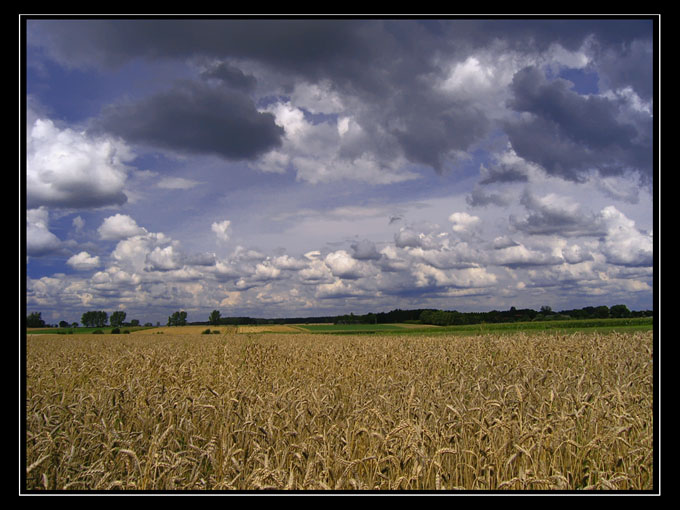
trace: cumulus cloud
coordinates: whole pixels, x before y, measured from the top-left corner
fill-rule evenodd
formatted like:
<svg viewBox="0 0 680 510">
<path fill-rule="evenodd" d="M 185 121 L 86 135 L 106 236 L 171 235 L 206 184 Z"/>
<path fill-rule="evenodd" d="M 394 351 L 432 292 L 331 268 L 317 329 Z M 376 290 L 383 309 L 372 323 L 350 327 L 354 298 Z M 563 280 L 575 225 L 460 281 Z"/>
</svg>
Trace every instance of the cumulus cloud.
<svg viewBox="0 0 680 510">
<path fill-rule="evenodd" d="M 158 247 L 162 248 L 173 242 L 171 238 L 162 233 L 153 233 L 149 232 L 142 235 L 137 235 L 120 240 L 111 254 L 112 259 L 120 266 L 131 272 L 140 274 L 144 272 L 147 266 L 147 257 L 152 251 Z"/>
<path fill-rule="evenodd" d="M 349 253 L 344 250 L 338 250 L 327 255 L 324 260 L 325 263 L 329 268 L 332 274 L 337 277 L 347 279 L 356 279 L 366 275 L 368 270 L 368 266 L 351 256 Z"/>
<path fill-rule="evenodd" d="M 626 266 L 653 266 L 653 237 L 651 233 L 642 232 L 635 227 L 635 223 L 613 206 L 608 206 L 602 210 L 601 215 L 607 226 L 607 232 L 603 242 L 603 252 L 606 256 L 608 261 L 614 264 Z"/>
<path fill-rule="evenodd" d="M 53 253 L 60 249 L 62 245 L 61 240 L 49 230 L 49 212 L 45 207 L 35 208 L 26 211 L 26 245 L 27 255 L 32 256 L 41 256 Z"/>
<path fill-rule="evenodd" d="M 437 287 L 448 287 L 469 288 L 484 287 L 492 285 L 497 281 L 496 275 L 487 271 L 485 268 L 471 268 L 455 270 L 444 270 L 433 267 L 426 264 L 419 263 L 414 266 L 413 273 L 416 279 L 416 286 L 423 287 L 433 285 Z"/>
<path fill-rule="evenodd" d="M 533 235 L 543 235 L 558 234 L 562 236 L 598 236 L 603 234 L 605 227 L 600 216 L 594 213 L 585 211 L 581 208 L 580 204 L 569 197 L 551 193 L 544 196 L 538 196 L 529 189 L 525 189 L 521 197 L 521 202 L 530 213 L 523 218 L 515 215 L 510 215 L 510 224 L 515 229 Z"/>
<path fill-rule="evenodd" d="M 146 234 L 147 233 L 146 229 L 137 225 L 136 221 L 132 218 L 130 216 L 118 213 L 117 214 L 106 218 L 98 229 L 99 235 L 102 240 L 122 240 L 133 236 Z"/>
<path fill-rule="evenodd" d="M 481 221 L 479 217 L 471 215 L 465 212 L 455 212 L 449 216 L 449 220 L 452 224 L 452 231 L 459 233 L 465 233 L 478 228 Z"/>
<path fill-rule="evenodd" d="M 127 198 L 123 191 L 127 176 L 128 169 L 126 165 L 134 159 L 134 155 L 124 142 L 109 136 L 95 136 L 83 131 L 57 127 L 52 120 L 37 118 L 29 131 L 27 136 L 26 177 L 27 204 L 31 208 L 42 206 L 66 208 L 97 208 L 110 205 L 120 205 L 126 202 Z"/>
<path fill-rule="evenodd" d="M 357 260 L 377 260 L 381 258 L 381 255 L 377 249 L 375 243 L 369 240 L 364 239 L 355 243 L 352 243 L 351 247 L 353 251 L 352 257 Z"/>
<path fill-rule="evenodd" d="M 555 265 L 564 262 L 562 258 L 551 253 L 547 253 L 537 250 L 528 248 L 522 244 L 517 243 L 512 245 L 504 245 L 496 249 L 491 256 L 491 261 L 495 264 L 514 268 L 526 266 Z"/>
<path fill-rule="evenodd" d="M 183 266 L 183 257 L 181 253 L 177 251 L 176 247 L 172 245 L 162 247 L 156 246 L 146 257 L 146 269 L 152 271 L 168 271 L 178 269 Z"/>
<path fill-rule="evenodd" d="M 72 256 L 67 260 L 67 264 L 73 268 L 80 271 L 84 271 L 92 269 L 98 267 L 100 264 L 100 260 L 98 256 L 93 256 L 85 251 L 81 251 L 81 252 Z"/>
<path fill-rule="evenodd" d="M 285 134 L 282 147 L 265 154 L 254 166 L 264 171 L 283 173 L 291 166 L 295 170 L 297 179 L 315 184 L 349 179 L 374 184 L 388 184 L 406 181 L 418 178 L 417 174 L 405 168 L 406 161 L 398 156 L 389 158 L 380 157 L 370 149 L 369 137 L 358 122 L 350 116 L 329 119 L 315 123 L 310 120 L 302 108 L 288 101 L 275 103 L 266 109 L 274 115 L 277 124 L 283 129 Z"/>
</svg>

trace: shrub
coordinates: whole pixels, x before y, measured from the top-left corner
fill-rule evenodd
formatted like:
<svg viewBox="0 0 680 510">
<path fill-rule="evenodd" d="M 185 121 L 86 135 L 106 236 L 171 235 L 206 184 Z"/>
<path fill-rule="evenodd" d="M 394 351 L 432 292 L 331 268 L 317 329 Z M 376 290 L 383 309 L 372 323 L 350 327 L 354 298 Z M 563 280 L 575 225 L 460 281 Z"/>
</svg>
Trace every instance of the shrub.
<svg viewBox="0 0 680 510">
<path fill-rule="evenodd" d="M 125 330 L 121 333 L 126 334 L 130 334 L 130 331 L 129 330 Z"/>
<path fill-rule="evenodd" d="M 92 334 L 103 334 L 103 331 L 99 329 L 92 331 Z"/>
<path fill-rule="evenodd" d="M 201 334 L 210 334 L 211 332 L 211 331 L 209 328 L 203 331 L 202 332 Z"/>
<path fill-rule="evenodd" d="M 111 329 L 111 334 L 120 334 L 120 329 L 118 327 Z"/>
<path fill-rule="evenodd" d="M 214 330 L 210 333 L 215 334 L 220 334 L 220 331 L 218 330 Z"/>
</svg>

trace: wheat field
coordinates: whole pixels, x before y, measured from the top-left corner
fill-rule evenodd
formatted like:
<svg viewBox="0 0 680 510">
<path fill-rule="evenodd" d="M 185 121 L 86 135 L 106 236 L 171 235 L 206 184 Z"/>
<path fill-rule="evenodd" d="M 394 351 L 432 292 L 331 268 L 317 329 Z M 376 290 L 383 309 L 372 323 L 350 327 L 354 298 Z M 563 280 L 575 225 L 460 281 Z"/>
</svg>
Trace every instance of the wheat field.
<svg viewBox="0 0 680 510">
<path fill-rule="evenodd" d="M 45 335 L 26 338 L 25 490 L 109 490 L 168 491 L 178 490 L 411 491 L 597 490 L 652 491 L 654 476 L 653 389 L 653 334 L 639 333 L 510 334 L 463 337 L 439 336 L 279 334 L 197 335 Z"/>
</svg>

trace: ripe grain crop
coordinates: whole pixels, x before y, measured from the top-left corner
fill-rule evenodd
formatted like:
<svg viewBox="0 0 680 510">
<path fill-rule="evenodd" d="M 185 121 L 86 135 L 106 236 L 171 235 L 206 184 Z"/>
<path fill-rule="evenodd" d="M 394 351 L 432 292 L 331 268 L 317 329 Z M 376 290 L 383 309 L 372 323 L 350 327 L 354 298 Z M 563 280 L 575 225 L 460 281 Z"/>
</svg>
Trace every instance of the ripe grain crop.
<svg viewBox="0 0 680 510">
<path fill-rule="evenodd" d="M 355 336 L 263 334 L 167 336 L 159 335 L 34 336 L 26 338 L 25 487 L 32 490 L 375 490 L 651 490 L 653 486 L 653 339 L 650 333 L 493 335 L 464 337 L 434 336 Z"/>
</svg>

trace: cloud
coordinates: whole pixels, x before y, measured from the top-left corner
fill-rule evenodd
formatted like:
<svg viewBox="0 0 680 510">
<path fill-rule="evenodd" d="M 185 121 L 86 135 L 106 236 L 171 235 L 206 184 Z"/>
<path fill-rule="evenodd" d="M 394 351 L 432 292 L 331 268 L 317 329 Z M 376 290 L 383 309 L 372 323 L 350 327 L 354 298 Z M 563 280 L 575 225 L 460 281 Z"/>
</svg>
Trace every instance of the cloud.
<svg viewBox="0 0 680 510">
<path fill-rule="evenodd" d="M 102 240 L 122 240 L 130 237 L 147 233 L 146 229 L 137 225 L 136 221 L 128 215 L 121 214 L 117 214 L 106 218 L 98 229 L 99 235 Z"/>
<path fill-rule="evenodd" d="M 419 263 L 414 266 L 413 274 L 416 279 L 416 286 L 421 287 L 426 287 L 432 285 L 439 287 L 473 288 L 490 286 L 496 283 L 497 279 L 496 275 L 488 272 L 485 268 L 470 268 L 455 270 L 444 270 L 433 267 L 426 264 Z"/>
<path fill-rule="evenodd" d="M 533 266 L 550 265 L 559 264 L 563 262 L 563 258 L 555 255 L 528 248 L 521 244 L 514 244 L 512 245 L 506 245 L 495 249 L 491 256 L 490 262 L 494 264 L 514 268 Z"/>
<path fill-rule="evenodd" d="M 27 206 L 31 208 L 42 206 L 65 208 L 94 208 L 123 204 L 128 200 L 123 191 L 128 169 L 126 165 L 135 157 L 126 144 L 109 136 L 95 136 L 83 131 L 78 131 L 68 128 L 58 128 L 50 119 L 37 119 L 30 129 L 27 138 L 26 169 Z"/>
<path fill-rule="evenodd" d="M 601 211 L 601 216 L 607 227 L 607 232 L 603 240 L 603 252 L 610 263 L 624 266 L 641 267 L 653 267 L 653 234 L 639 231 L 635 226 L 635 222 L 627 217 L 613 206 L 608 206 Z"/>
<path fill-rule="evenodd" d="M 77 216 L 72 220 L 72 224 L 77 232 L 81 232 L 85 225 L 85 221 L 82 217 L 78 216 Z"/>
<path fill-rule="evenodd" d="M 324 261 L 334 276 L 345 279 L 357 279 L 363 276 L 366 276 L 368 272 L 368 266 L 353 257 L 347 252 L 344 250 L 339 250 L 328 254 L 325 258 Z"/>
<path fill-rule="evenodd" d="M 134 102 L 113 104 L 105 108 L 96 122 L 98 129 L 114 134 L 132 143 L 146 144 L 163 149 L 184 153 L 216 155 L 227 160 L 248 160 L 253 159 L 280 145 L 283 129 L 274 123 L 274 116 L 267 112 L 258 112 L 251 98 L 241 92 L 222 87 L 214 87 L 202 82 L 182 81 L 174 84 L 171 88 Z"/>
<path fill-rule="evenodd" d="M 653 136 L 652 32 L 650 22 L 575 20 L 29 20 L 27 37 L 33 93 L 52 109 L 32 107 L 27 116 L 27 246 L 29 255 L 52 255 L 53 277 L 29 278 L 27 298 L 31 304 L 74 311 L 85 306 L 136 308 L 165 319 L 168 309 L 210 310 L 224 306 L 234 315 L 344 313 L 348 302 L 368 310 L 427 306 L 478 309 L 507 305 L 532 306 L 540 296 L 578 305 L 634 295 L 640 304 L 649 299 L 654 256 L 646 190 L 637 183 L 638 173 L 651 179 Z M 126 202 L 136 218 L 169 233 L 149 232 L 121 210 L 106 214 L 96 238 L 84 242 L 85 227 L 102 220 L 87 208 L 119 206 Z M 210 244 L 232 240 L 236 227 L 241 245 L 224 257 L 208 252 Z M 164 215 L 168 193 L 151 193 L 159 189 L 192 191 L 172 194 L 177 217 Z M 89 130 L 58 124 L 57 119 L 79 119 Z M 33 262 L 30 275 L 48 271 L 48 264 Z M 61 94 L 75 76 L 90 80 Z M 187 254 L 175 238 L 184 240 L 199 253 Z"/>
<path fill-rule="evenodd" d="M 160 179 L 156 185 L 160 188 L 167 189 L 190 189 L 197 186 L 202 183 L 197 181 L 185 178 L 179 177 L 165 177 Z"/>
<path fill-rule="evenodd" d="M 201 72 L 201 77 L 208 79 L 214 79 L 219 80 L 221 84 L 230 88 L 246 92 L 250 92 L 255 88 L 257 81 L 253 75 L 247 74 L 237 67 L 228 62 L 222 61 L 220 62 L 214 62 Z"/>
<path fill-rule="evenodd" d="M 369 240 L 363 240 L 353 243 L 352 243 L 351 247 L 353 251 L 352 257 L 357 260 L 379 260 L 381 257 L 381 255 L 377 249 L 375 243 Z"/>
<path fill-rule="evenodd" d="M 93 256 L 85 251 L 81 251 L 81 252 L 72 256 L 67 260 L 67 264 L 75 269 L 80 271 L 84 271 L 92 269 L 100 265 L 100 260 L 98 256 Z"/>
<path fill-rule="evenodd" d="M 211 230 L 215 233 L 218 239 L 222 241 L 227 241 L 229 238 L 228 230 L 230 226 L 231 222 L 230 220 L 224 220 L 220 222 L 213 222 L 211 226 Z"/>
<path fill-rule="evenodd" d="M 539 197 L 527 188 L 522 195 L 521 202 L 530 213 L 522 219 L 512 214 L 509 219 L 512 227 L 517 230 L 532 235 L 546 235 L 557 234 L 561 236 L 600 236 L 606 231 L 600 215 L 583 211 L 578 202 L 567 196 L 562 196 L 552 193 Z"/>
<path fill-rule="evenodd" d="M 271 104 L 266 110 L 275 116 L 276 122 L 285 132 L 281 148 L 268 153 L 251 165 L 263 171 L 282 173 L 291 167 L 295 170 L 297 179 L 314 184 L 347 180 L 361 181 L 371 184 L 389 184 L 417 179 L 418 175 L 406 168 L 406 160 L 399 156 L 393 154 L 388 157 L 377 154 L 371 144 L 371 138 L 353 116 L 332 117 L 314 123 L 301 107 L 288 101 Z"/>
<path fill-rule="evenodd" d="M 366 292 L 356 288 L 352 284 L 339 279 L 332 283 L 326 283 L 318 285 L 316 289 L 315 296 L 318 299 L 336 299 L 354 297 L 366 295 Z"/>
<path fill-rule="evenodd" d="M 111 254 L 111 257 L 114 262 L 128 271 L 134 273 L 143 273 L 147 267 L 147 256 L 156 248 L 165 246 L 172 243 L 172 239 L 162 233 L 156 233 L 146 232 L 148 233 L 133 236 L 120 240 Z"/>
<path fill-rule="evenodd" d="M 28 256 L 42 256 L 57 252 L 62 246 L 61 240 L 49 230 L 49 212 L 45 207 L 26 210 L 26 251 Z"/>
<path fill-rule="evenodd" d="M 452 224 L 452 231 L 459 233 L 465 233 L 478 228 L 481 221 L 479 217 L 471 215 L 465 212 L 457 212 L 450 215 L 448 219 Z"/>
<path fill-rule="evenodd" d="M 519 120 L 506 122 L 505 128 L 513 148 L 520 157 L 540 165 L 550 174 L 571 180 L 581 180 L 588 171 L 597 170 L 603 175 L 617 175 L 633 170 L 648 178 L 652 169 L 652 151 L 649 139 L 639 137 L 639 132 L 649 132 L 647 122 L 620 116 L 621 103 L 602 96 L 583 96 L 572 90 L 568 81 L 561 79 L 547 80 L 542 72 L 535 67 L 528 67 L 516 73 L 511 86 L 513 96 L 508 105 L 515 110 L 527 114 Z"/>
<path fill-rule="evenodd" d="M 172 245 L 169 245 L 164 247 L 156 246 L 146 257 L 146 269 L 150 271 L 169 271 L 179 269 L 183 266 L 183 255 L 177 251 L 176 247 Z"/>
</svg>

